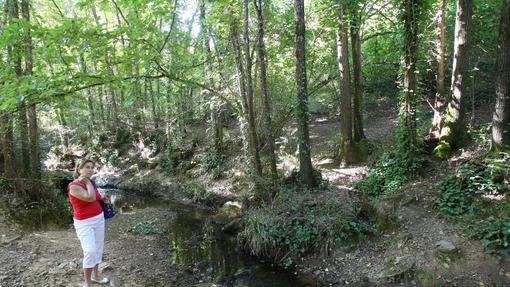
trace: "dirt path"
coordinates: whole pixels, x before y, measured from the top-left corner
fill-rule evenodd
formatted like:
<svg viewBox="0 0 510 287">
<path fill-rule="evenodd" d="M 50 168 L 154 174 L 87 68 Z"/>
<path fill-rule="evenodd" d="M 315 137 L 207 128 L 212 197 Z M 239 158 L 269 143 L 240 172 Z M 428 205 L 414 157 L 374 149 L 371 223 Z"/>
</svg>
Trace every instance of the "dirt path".
<svg viewBox="0 0 510 287">
<path fill-rule="evenodd" d="M 165 235 L 137 235 L 126 231 L 139 222 L 153 220 L 167 222 L 175 216 L 174 212 L 160 208 L 146 208 L 117 216 L 113 219 L 107 221 L 105 246 L 104 263 L 100 267 L 111 280 L 110 286 L 192 286 L 194 281 L 193 274 L 184 266 L 173 265 L 169 260 L 171 251 Z M 0 256 L 0 286 L 81 286 L 82 279 L 81 268 L 81 259 L 82 255 L 79 242 L 71 225 L 68 229 L 25 233 L 21 233 L 18 228 L 6 228 L 7 221 L 2 223 L 2 240 Z"/>
</svg>

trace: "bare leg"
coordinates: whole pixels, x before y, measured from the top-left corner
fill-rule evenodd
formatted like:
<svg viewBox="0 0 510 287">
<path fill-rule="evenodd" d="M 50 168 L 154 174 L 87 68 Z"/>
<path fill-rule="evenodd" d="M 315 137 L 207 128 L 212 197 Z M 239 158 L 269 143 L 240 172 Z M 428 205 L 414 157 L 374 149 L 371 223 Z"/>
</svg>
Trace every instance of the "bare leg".
<svg viewBox="0 0 510 287">
<path fill-rule="evenodd" d="M 95 280 L 93 281 L 101 284 L 105 284 L 109 282 L 109 279 L 99 274 L 99 272 L 98 268 L 99 264 L 96 264 L 94 268 L 90 268 L 93 270 L 92 273 L 92 279 Z"/>
<path fill-rule="evenodd" d="M 101 280 L 103 278 L 100 278 L 99 273 L 98 266 L 100 265 L 96 264 L 93 269 L 93 278 L 97 280 Z"/>
<path fill-rule="evenodd" d="M 92 286 L 91 276 L 92 274 L 93 268 L 83 268 L 84 272 L 84 277 L 85 281 L 84 282 L 84 286 Z"/>
</svg>

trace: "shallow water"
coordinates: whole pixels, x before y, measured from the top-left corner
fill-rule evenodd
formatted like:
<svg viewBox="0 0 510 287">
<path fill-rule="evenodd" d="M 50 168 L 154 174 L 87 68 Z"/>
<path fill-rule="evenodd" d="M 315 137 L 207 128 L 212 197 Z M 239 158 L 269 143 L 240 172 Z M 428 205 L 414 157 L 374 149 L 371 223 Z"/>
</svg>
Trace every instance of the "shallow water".
<svg viewBox="0 0 510 287">
<path fill-rule="evenodd" d="M 189 266 L 194 269 L 198 269 L 205 281 L 227 287 L 299 287 L 318 286 L 317 282 L 309 276 L 296 275 L 293 270 L 276 267 L 240 251 L 237 247 L 236 238 L 221 231 L 222 226 L 213 221 L 214 213 L 209 210 L 201 209 L 175 202 L 165 202 L 146 196 L 141 196 L 113 189 L 106 189 L 100 191 L 111 195 L 112 202 L 117 209 L 118 215 L 122 217 L 122 213 L 151 206 L 163 206 L 177 213 L 177 218 L 168 221 L 167 234 L 169 247 L 172 251 L 169 259 L 171 263 Z"/>
</svg>

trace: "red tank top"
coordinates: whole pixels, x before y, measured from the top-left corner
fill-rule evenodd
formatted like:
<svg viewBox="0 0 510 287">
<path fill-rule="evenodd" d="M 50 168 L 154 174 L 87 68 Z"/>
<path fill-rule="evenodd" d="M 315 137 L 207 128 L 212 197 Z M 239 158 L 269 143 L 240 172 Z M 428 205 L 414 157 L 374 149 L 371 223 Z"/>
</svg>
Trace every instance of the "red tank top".
<svg viewBox="0 0 510 287">
<path fill-rule="evenodd" d="M 94 190 L 96 194 L 96 200 L 91 202 L 84 201 L 76 197 L 69 193 L 71 186 L 75 185 L 80 187 L 85 190 L 87 190 L 87 185 L 80 182 L 72 181 L 68 186 L 68 190 L 69 200 L 73 210 L 73 217 L 76 219 L 81 220 L 93 217 L 99 215 L 102 211 L 99 201 L 101 197 L 96 187 L 94 185 Z"/>
</svg>

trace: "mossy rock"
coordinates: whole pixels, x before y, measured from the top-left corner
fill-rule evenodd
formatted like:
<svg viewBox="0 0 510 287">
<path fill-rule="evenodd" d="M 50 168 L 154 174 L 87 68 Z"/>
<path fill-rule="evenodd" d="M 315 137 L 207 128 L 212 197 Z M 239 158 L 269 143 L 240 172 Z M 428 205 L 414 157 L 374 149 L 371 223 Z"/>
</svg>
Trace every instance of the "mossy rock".
<svg viewBox="0 0 510 287">
<path fill-rule="evenodd" d="M 381 279 L 384 279 L 390 282 L 399 282 L 404 280 L 413 278 L 415 274 L 415 263 L 414 259 L 409 256 L 397 256 L 393 257 L 390 257 L 385 263 L 384 267 L 380 272 L 378 277 Z"/>
<path fill-rule="evenodd" d="M 452 149 L 449 143 L 444 141 L 441 141 L 433 151 L 433 156 L 438 159 L 443 160 L 447 159 L 451 154 L 452 153 Z"/>
</svg>

